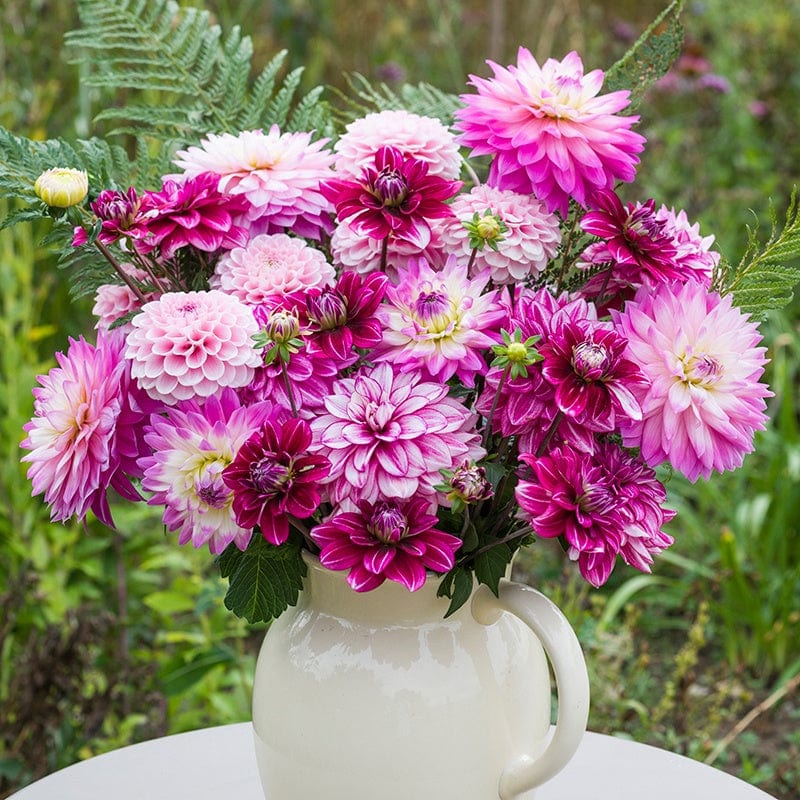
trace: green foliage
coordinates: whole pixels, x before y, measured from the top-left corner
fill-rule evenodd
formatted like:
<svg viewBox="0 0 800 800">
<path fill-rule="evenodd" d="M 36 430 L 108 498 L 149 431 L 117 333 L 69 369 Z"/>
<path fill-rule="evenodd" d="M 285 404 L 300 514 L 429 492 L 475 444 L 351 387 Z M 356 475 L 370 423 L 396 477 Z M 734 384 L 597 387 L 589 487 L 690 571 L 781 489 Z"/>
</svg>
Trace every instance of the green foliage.
<svg viewBox="0 0 800 800">
<path fill-rule="evenodd" d="M 278 546 L 270 544 L 256 532 L 245 551 L 241 551 L 232 542 L 219 558 L 219 567 L 221 576 L 229 579 L 230 587 L 225 597 L 225 606 L 237 615 L 251 622 L 266 622 L 277 617 L 288 607 L 296 604 L 307 570 L 301 554 L 303 540 L 297 536 L 291 537 L 285 544 Z"/>
<path fill-rule="evenodd" d="M 716 283 L 723 294 L 733 293 L 735 304 L 755 319 L 763 319 L 768 311 L 782 308 L 792 301 L 794 289 L 800 280 L 800 211 L 796 188 L 792 195 L 783 229 L 779 231 L 779 222 L 774 206 L 770 207 L 772 227 L 768 241 L 763 246 L 760 241 L 758 227 L 749 230 L 747 247 L 740 263 L 735 269 L 724 262 Z"/>
</svg>

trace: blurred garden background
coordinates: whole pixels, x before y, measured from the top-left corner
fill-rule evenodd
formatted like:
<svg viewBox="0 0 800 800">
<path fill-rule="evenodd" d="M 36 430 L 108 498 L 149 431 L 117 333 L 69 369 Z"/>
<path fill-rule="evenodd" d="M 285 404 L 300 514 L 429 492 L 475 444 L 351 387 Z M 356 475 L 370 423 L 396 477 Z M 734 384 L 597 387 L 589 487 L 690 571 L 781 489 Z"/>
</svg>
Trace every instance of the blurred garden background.
<svg viewBox="0 0 800 800">
<path fill-rule="evenodd" d="M 263 630 L 234 618 L 221 603 L 225 588 L 207 554 L 178 546 L 146 506 L 114 510 L 120 530 L 51 524 L 40 498 L 32 499 L 18 450 L 23 426 L 32 413 L 31 387 L 71 336 L 89 332 L 91 299 L 70 302 L 68 280 L 41 242 L 48 229 L 39 224 L 0 231 L 0 653 L 0 799 L 33 779 L 87 757 L 143 739 L 205 726 L 249 719 L 251 677 Z M 800 301 L 762 323 L 770 350 L 771 424 L 740 471 L 692 485 L 676 476 L 669 480 L 670 504 L 680 512 L 668 529 L 677 541 L 647 576 L 619 566 L 603 590 L 590 590 L 554 547 L 537 543 L 517 569 L 561 606 L 577 630 L 591 667 L 593 700 L 589 728 L 672 749 L 735 774 L 783 800 L 800 800 Z M 800 53 L 800 0 L 754 3 L 750 0 L 700 0 L 686 4 L 684 53 L 638 110 L 647 145 L 632 198 L 683 208 L 736 264 L 757 221 L 762 240 L 770 235 L 770 197 L 781 222 L 800 174 Z M 393 88 L 425 81 L 451 93 L 465 92 L 468 73 L 487 75 L 486 57 L 508 65 L 523 44 L 540 59 L 578 49 L 587 68 L 610 67 L 666 4 L 663 0 L 399 0 L 393 2 L 322 0 L 201 0 L 224 31 L 239 23 L 252 38 L 257 70 L 281 49 L 288 49 L 287 68 L 304 65 L 303 86 L 328 85 L 331 103 L 354 72 Z M 123 99 L 86 85 L 62 37 L 80 24 L 75 0 L 2 0 L 0 11 L 0 126 L 30 138 L 101 136 L 106 130 L 94 115 Z"/>
</svg>

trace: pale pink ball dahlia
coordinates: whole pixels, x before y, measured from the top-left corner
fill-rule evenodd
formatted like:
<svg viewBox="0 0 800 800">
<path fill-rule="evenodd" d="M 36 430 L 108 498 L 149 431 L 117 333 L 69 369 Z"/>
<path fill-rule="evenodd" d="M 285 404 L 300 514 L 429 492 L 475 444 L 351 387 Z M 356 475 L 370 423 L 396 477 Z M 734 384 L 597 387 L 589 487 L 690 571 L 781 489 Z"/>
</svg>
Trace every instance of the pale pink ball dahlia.
<svg viewBox="0 0 800 800">
<path fill-rule="evenodd" d="M 176 165 L 183 169 L 187 179 L 207 171 L 220 176 L 219 190 L 225 194 L 244 195 L 251 205 L 244 216 L 252 235 L 263 233 L 280 233 L 289 230 L 300 236 L 319 240 L 332 230 L 331 214 L 333 207 L 319 191 L 320 181 L 333 176 L 331 167 L 335 156 L 325 148 L 327 139 L 312 141 L 310 133 L 282 133 L 275 124 L 266 134 L 259 130 L 245 131 L 238 134 L 211 134 L 200 142 L 200 146 L 192 146 L 177 153 Z"/>
<path fill-rule="evenodd" d="M 745 454 L 752 451 L 754 431 L 765 428 L 765 399 L 772 394 L 760 379 L 767 361 L 757 325 L 732 304 L 732 297 L 708 292 L 701 284 L 691 281 L 683 285 L 668 284 L 640 289 L 634 300 L 627 303 L 623 313 L 611 312 L 617 328 L 628 340 L 627 357 L 637 363 L 647 379 L 646 386 L 633 388 L 642 409 L 642 420 L 626 420 L 621 429 L 625 446 L 640 448 L 642 457 L 651 466 L 667 461 L 691 480 L 740 466 Z"/>
<path fill-rule="evenodd" d="M 629 102 L 629 91 L 618 91 L 598 96 L 605 75 L 598 69 L 585 74 L 583 64 L 577 53 L 571 52 L 561 62 L 549 58 L 541 67 L 527 49 L 520 47 L 517 65 L 505 68 L 491 61 L 487 62 L 494 72 L 493 80 L 470 76 L 478 94 L 461 96 L 466 106 L 456 111 L 456 128 L 461 130 L 460 143 L 472 148 L 472 155 L 493 155 L 489 179 L 491 185 L 525 194 L 534 193 L 551 210 L 566 215 L 570 198 L 586 208 L 597 189 L 612 188 L 616 181 L 632 182 L 645 139 L 630 129 L 639 117 L 617 115 Z"/>
<path fill-rule="evenodd" d="M 370 166 L 378 149 L 385 145 L 393 146 L 406 155 L 428 163 L 428 174 L 451 180 L 458 178 L 461 167 L 461 157 L 454 135 L 437 119 L 419 115 L 403 110 L 392 109 L 369 114 L 348 124 L 345 132 L 333 147 L 336 153 L 335 168 L 337 172 L 358 176 L 364 168 Z"/>
<path fill-rule="evenodd" d="M 91 312 L 98 318 L 95 325 L 96 329 L 108 330 L 116 322 L 132 312 L 141 308 L 142 303 L 131 288 L 124 284 L 105 284 L 98 287 L 95 294 L 95 303 Z M 140 288 L 149 284 L 149 275 L 131 264 L 122 264 L 121 267 Z M 145 298 L 149 301 L 156 298 L 155 293 L 145 293 Z M 126 332 L 131 329 L 129 321 L 121 328 Z"/>
<path fill-rule="evenodd" d="M 53 520 L 62 521 L 74 516 L 83 519 L 90 508 L 105 525 L 114 527 L 106 494 L 110 486 L 128 500 L 142 500 L 127 476 L 141 475 L 136 461 L 146 451 L 139 434 L 143 420 L 157 407 L 131 382 L 129 366 L 122 354 L 125 339 L 120 335 L 99 330 L 96 347 L 82 339 L 72 340 L 66 354 L 56 353 L 58 366 L 39 378 L 40 386 L 34 389 L 34 418 L 24 426 L 27 436 L 21 443 L 22 448 L 29 451 L 21 460 L 30 464 L 28 472 L 34 495 L 43 493 Z"/>
<path fill-rule="evenodd" d="M 335 270 L 326 260 L 322 252 L 310 246 L 302 239 L 282 234 L 264 234 L 252 238 L 244 247 L 236 248 L 225 254 L 219 259 L 209 283 L 210 287 L 233 295 L 247 305 L 260 305 L 274 297 L 332 284 L 335 277 Z"/>
<path fill-rule="evenodd" d="M 520 282 L 541 272 L 556 253 L 561 240 L 561 235 L 558 218 L 547 210 L 543 203 L 531 196 L 481 185 L 474 188 L 467 194 L 460 194 L 450 205 L 456 219 L 436 220 L 435 227 L 443 245 L 453 252 L 468 259 L 473 249 L 470 240 L 470 233 L 463 223 L 472 221 L 476 213 L 480 219 L 488 211 L 506 226 L 495 248 L 486 245 L 476 253 L 471 272 L 476 273 L 488 268 L 495 285 Z"/>
<path fill-rule="evenodd" d="M 324 399 L 326 411 L 310 422 L 315 441 L 311 449 L 328 457 L 332 469 L 326 480 L 332 501 L 385 498 L 409 498 L 418 493 L 434 495 L 434 486 L 441 482 L 440 469 L 452 470 L 466 458 L 476 460 L 484 454 L 475 431 L 476 418 L 458 401 L 447 396 L 448 388 L 443 384 L 421 381 L 419 373 L 399 374 L 387 362 L 334 383 L 331 395 Z"/>
<path fill-rule="evenodd" d="M 254 348 L 252 337 L 258 330 L 251 310 L 238 299 L 217 290 L 205 292 L 179 292 L 163 294 L 158 300 L 147 303 L 132 321 L 133 330 L 127 336 L 126 357 L 132 361 L 132 375 L 147 394 L 168 404 L 182 400 L 207 397 L 226 387 L 238 388 L 247 385 L 253 377 L 254 369 L 261 364 L 261 356 Z"/>
</svg>

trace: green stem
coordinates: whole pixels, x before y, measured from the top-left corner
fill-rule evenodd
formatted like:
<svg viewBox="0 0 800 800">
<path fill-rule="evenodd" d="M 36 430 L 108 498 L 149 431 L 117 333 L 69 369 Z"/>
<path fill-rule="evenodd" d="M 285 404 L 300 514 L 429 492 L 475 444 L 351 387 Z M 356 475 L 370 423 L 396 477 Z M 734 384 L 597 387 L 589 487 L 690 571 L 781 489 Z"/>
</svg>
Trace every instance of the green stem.
<svg viewBox="0 0 800 800">
<path fill-rule="evenodd" d="M 292 388 L 289 379 L 285 361 L 281 357 L 281 371 L 285 389 L 288 397 L 292 413 L 294 417 L 298 417 L 298 410 L 295 401 Z"/>
<path fill-rule="evenodd" d="M 541 457 L 547 449 L 559 425 L 561 420 L 564 416 L 563 412 L 559 410 L 553 420 L 546 434 L 544 439 L 536 451 L 536 457 Z"/>
<path fill-rule="evenodd" d="M 486 419 L 486 424 L 484 432 L 483 442 L 482 442 L 484 449 L 488 450 L 488 446 L 491 435 L 492 422 L 494 414 L 498 405 L 502 389 L 509 374 L 511 369 L 510 363 L 504 370 L 499 381 L 489 414 Z"/>
<path fill-rule="evenodd" d="M 102 254 L 109 262 L 119 276 L 142 304 L 146 304 L 147 300 L 145 296 L 123 269 L 108 248 L 99 240 L 95 240 L 95 244 Z"/>
</svg>

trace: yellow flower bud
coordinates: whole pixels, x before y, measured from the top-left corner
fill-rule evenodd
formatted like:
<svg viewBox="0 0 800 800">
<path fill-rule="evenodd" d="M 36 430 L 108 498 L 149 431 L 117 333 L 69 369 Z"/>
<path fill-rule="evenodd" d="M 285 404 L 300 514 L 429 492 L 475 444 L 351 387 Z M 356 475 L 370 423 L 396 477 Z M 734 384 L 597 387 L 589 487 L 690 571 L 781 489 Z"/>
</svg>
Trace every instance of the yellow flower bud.
<svg viewBox="0 0 800 800">
<path fill-rule="evenodd" d="M 491 215 L 480 218 L 476 224 L 476 230 L 479 237 L 487 241 L 491 241 L 497 238 L 502 229 L 500 220 L 495 216 Z"/>
<path fill-rule="evenodd" d="M 507 356 L 510 362 L 522 362 L 527 358 L 528 354 L 525 344 L 518 342 L 513 342 L 507 346 Z"/>
<path fill-rule="evenodd" d="M 54 168 L 45 171 L 37 179 L 34 185 L 34 190 L 37 196 L 49 206 L 61 208 L 67 208 L 81 203 L 88 194 L 88 177 L 86 172 L 70 168 Z"/>
</svg>

